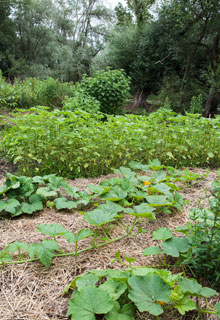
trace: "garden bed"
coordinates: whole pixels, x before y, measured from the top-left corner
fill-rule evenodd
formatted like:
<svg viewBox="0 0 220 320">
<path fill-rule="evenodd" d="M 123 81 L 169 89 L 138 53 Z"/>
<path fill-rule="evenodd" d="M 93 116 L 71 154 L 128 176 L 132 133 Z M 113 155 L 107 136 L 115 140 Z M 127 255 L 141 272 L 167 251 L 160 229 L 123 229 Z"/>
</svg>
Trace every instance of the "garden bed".
<svg viewBox="0 0 220 320">
<path fill-rule="evenodd" d="M 1 320 L 61 320 L 70 319 L 66 316 L 70 295 L 62 296 L 63 289 L 72 281 L 74 277 L 93 269 L 102 269 L 113 268 L 120 269 L 123 267 L 117 262 L 111 265 L 111 261 L 115 256 L 116 252 L 120 250 L 123 256 L 133 257 L 137 259 L 134 265 L 144 266 L 158 264 L 158 258 L 153 256 L 143 257 L 142 253 L 145 248 L 156 243 L 152 239 L 152 232 L 159 228 L 164 227 L 174 230 L 177 226 L 185 224 L 188 219 L 188 213 L 191 207 L 196 207 L 198 200 L 204 197 L 204 188 L 209 190 L 212 182 L 216 177 L 216 172 L 212 170 L 204 180 L 193 182 L 191 187 L 182 190 L 181 193 L 185 200 L 189 200 L 189 204 L 185 205 L 181 213 L 168 215 L 164 214 L 160 215 L 156 221 L 146 222 L 142 227 L 150 231 L 147 233 L 142 233 L 134 237 L 128 237 L 117 242 L 108 245 L 103 248 L 97 248 L 86 252 L 76 257 L 69 257 L 55 258 L 48 269 L 43 266 L 39 261 L 30 263 L 11 265 L 6 266 L 0 270 L 0 308 Z M 0 220 L 1 243 L 0 249 L 2 249 L 11 242 L 18 241 L 33 243 L 44 239 L 43 235 L 36 231 L 36 225 L 41 224 L 53 223 L 55 222 L 72 231 L 78 231 L 83 228 L 88 228 L 88 224 L 79 214 L 60 212 L 46 208 L 41 213 L 30 216 L 24 215 L 21 217 L 10 220 Z M 85 189 L 88 184 L 97 184 L 101 181 L 112 176 L 113 175 L 92 179 L 77 179 L 73 181 L 69 180 L 68 183 L 80 189 Z M 182 316 L 176 311 L 163 314 L 160 319 L 169 320 L 194 319 L 193 312 Z M 64 239 L 60 239 L 61 248 L 67 250 L 71 250 L 73 244 L 67 243 Z M 154 319 L 143 313 L 136 312 L 136 320 Z M 122 232 L 120 228 L 116 227 L 113 231 L 113 236 L 118 237 Z M 204 316 L 204 319 L 217 319 L 215 315 Z M 193 172 L 203 174 L 205 170 L 194 169 Z M 215 303 L 220 301 L 219 297 L 212 298 Z M 83 245 L 90 240 L 86 239 L 82 241 Z M 127 221 L 133 218 L 130 216 L 126 216 Z"/>
</svg>

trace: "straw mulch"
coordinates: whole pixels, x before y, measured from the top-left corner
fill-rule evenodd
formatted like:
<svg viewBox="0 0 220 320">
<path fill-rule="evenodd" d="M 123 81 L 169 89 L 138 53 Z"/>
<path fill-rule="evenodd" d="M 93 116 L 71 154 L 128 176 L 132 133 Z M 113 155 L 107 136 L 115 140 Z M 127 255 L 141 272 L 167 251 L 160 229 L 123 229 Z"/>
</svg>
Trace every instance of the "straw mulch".
<svg viewBox="0 0 220 320">
<path fill-rule="evenodd" d="M 155 222 L 146 222 L 141 225 L 150 232 L 141 234 L 135 237 L 126 238 L 118 242 L 99 249 L 89 251 L 76 257 L 64 257 L 54 259 L 51 266 L 47 269 L 39 262 L 25 264 L 6 266 L 0 270 L 0 320 L 63 320 L 67 319 L 66 314 L 68 307 L 69 296 L 63 298 L 62 293 L 65 286 L 69 284 L 74 277 L 92 269 L 121 268 L 120 264 L 116 263 L 112 266 L 111 261 L 114 257 L 116 252 L 120 249 L 122 255 L 136 257 L 136 265 L 152 265 L 158 263 L 157 258 L 149 257 L 142 257 L 143 249 L 156 243 L 152 240 L 152 232 L 161 227 L 166 227 L 174 230 L 177 226 L 185 224 L 188 219 L 188 212 L 190 208 L 196 206 L 198 199 L 204 197 L 204 188 L 210 189 L 211 182 L 216 178 L 216 172 L 212 170 L 206 179 L 194 182 L 192 187 L 182 190 L 185 199 L 191 202 L 184 207 L 183 212 L 173 215 L 160 215 Z M 14 241 L 25 241 L 31 244 L 41 240 L 46 237 L 42 235 L 36 230 L 36 225 L 56 222 L 70 230 L 76 232 L 83 228 L 89 227 L 87 223 L 83 220 L 82 216 L 76 213 L 57 212 L 54 210 L 46 209 L 42 212 L 31 216 L 23 216 L 17 219 L 9 220 L 0 220 L 0 232 L 1 236 L 0 249 L 2 249 L 8 244 Z M 81 189 L 85 189 L 88 184 L 97 184 L 107 177 L 103 177 L 96 179 L 78 179 L 68 182 Z M 190 320 L 195 319 L 193 312 L 183 318 L 176 312 L 160 316 L 164 320 L 179 319 Z M 73 244 L 69 244 L 65 240 L 59 239 L 60 246 L 66 251 L 70 251 L 74 249 Z M 154 319 L 143 313 L 141 314 L 137 312 L 136 320 L 141 320 Z M 123 232 L 117 225 L 113 231 L 113 237 L 118 237 Z M 79 249 L 90 244 L 90 239 L 84 239 Z M 126 217 L 127 222 L 132 223 L 132 217 Z M 216 319 L 213 315 L 202 319 Z M 192 170 L 203 174 L 205 170 Z"/>
</svg>

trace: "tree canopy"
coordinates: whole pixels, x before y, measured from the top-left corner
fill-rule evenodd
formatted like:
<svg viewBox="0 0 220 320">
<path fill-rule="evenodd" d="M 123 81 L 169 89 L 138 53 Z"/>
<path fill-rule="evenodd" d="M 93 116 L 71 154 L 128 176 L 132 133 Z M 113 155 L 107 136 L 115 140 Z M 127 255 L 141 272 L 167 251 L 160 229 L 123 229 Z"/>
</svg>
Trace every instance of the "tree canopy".
<svg viewBox="0 0 220 320">
<path fill-rule="evenodd" d="M 108 67 L 115 69 L 124 69 L 127 75 L 131 78 L 132 90 L 134 97 L 133 107 L 141 105 L 147 109 L 146 99 L 151 94 L 159 94 L 163 96 L 167 96 L 176 110 L 181 111 L 187 109 L 193 96 L 202 95 L 204 111 L 206 117 L 217 108 L 220 98 L 219 70 L 220 42 L 220 0 L 126 0 L 126 5 L 118 4 L 115 9 L 114 13 L 98 0 L 11 0 L 0 2 L 0 68 L 5 76 L 10 79 L 16 77 L 25 78 L 29 76 L 45 77 L 50 76 L 66 81 L 80 81 L 83 75 Z"/>
</svg>

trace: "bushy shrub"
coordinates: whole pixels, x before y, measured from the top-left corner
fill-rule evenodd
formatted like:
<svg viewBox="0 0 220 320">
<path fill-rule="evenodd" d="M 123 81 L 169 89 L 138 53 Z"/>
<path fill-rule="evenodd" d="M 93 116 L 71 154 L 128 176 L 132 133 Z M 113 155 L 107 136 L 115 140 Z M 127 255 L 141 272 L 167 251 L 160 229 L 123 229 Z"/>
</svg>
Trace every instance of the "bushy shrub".
<svg viewBox="0 0 220 320">
<path fill-rule="evenodd" d="M 198 114 L 202 114 L 204 109 L 203 104 L 203 98 L 202 94 L 197 95 L 199 96 L 193 96 L 191 100 L 189 112 L 192 113 Z"/>
<path fill-rule="evenodd" d="M 65 96 L 72 96 L 73 94 L 73 90 L 74 90 L 72 85 L 68 83 L 63 83 L 50 77 L 42 81 L 38 92 L 38 104 L 53 107 L 61 107 Z"/>
<path fill-rule="evenodd" d="M 9 109 L 14 108 L 18 106 L 18 97 L 19 99 L 18 93 L 15 87 L 14 87 L 10 84 L 6 82 L 2 75 L 1 70 L 0 71 L 0 108 L 5 109 Z"/>
<path fill-rule="evenodd" d="M 99 111 L 100 111 L 101 105 L 100 107 L 100 102 L 93 97 L 87 94 L 84 89 L 81 88 L 80 85 L 78 85 L 75 90 L 74 95 L 73 97 L 66 97 L 63 102 L 63 110 L 76 111 L 74 110 L 80 109 L 90 113 L 95 113 Z"/>
<path fill-rule="evenodd" d="M 14 86 L 15 87 L 18 94 L 18 107 L 21 108 L 29 108 L 38 105 L 38 94 L 41 83 L 41 80 L 40 80 L 36 78 L 28 78 L 24 81 L 21 81 L 18 79 L 15 81 Z"/>
<path fill-rule="evenodd" d="M 90 77 L 84 76 L 81 83 L 81 87 L 87 92 L 87 94 L 93 97 L 99 101 L 101 105 L 101 112 L 109 114 L 116 114 L 120 113 L 121 107 L 122 109 L 123 104 L 128 96 L 130 87 L 129 88 L 130 80 L 125 75 L 124 70 L 108 70 L 106 71 L 102 70 L 97 72 L 94 77 Z"/>
</svg>

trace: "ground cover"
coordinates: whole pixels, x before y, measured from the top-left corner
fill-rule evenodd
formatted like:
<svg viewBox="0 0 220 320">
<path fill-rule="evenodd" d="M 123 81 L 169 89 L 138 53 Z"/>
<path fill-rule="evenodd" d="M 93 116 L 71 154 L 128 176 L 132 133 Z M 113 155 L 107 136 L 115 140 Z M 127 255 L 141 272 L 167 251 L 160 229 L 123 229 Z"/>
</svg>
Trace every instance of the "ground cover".
<svg viewBox="0 0 220 320">
<path fill-rule="evenodd" d="M 133 230 L 136 234 L 140 228 L 149 230 L 149 232 L 141 232 L 134 237 L 130 234 L 117 242 L 109 244 L 102 248 L 95 248 L 85 252 L 81 255 L 74 256 L 58 257 L 53 260 L 48 270 L 39 262 L 6 265 L 1 271 L 1 301 L 0 308 L 6 319 L 67 319 L 66 314 L 68 306 L 69 295 L 62 297 L 62 293 L 66 285 L 70 284 L 73 278 L 94 269 L 105 269 L 110 268 L 123 269 L 127 266 L 121 265 L 119 254 L 115 255 L 120 250 L 120 257 L 132 257 L 137 260 L 131 263 L 141 266 L 151 266 L 160 263 L 159 257 L 150 256 L 143 257 L 142 252 L 147 247 L 158 244 L 157 240 L 152 239 L 153 231 L 164 226 L 174 231 L 177 226 L 185 224 L 188 219 L 188 212 L 190 208 L 197 205 L 197 200 L 204 195 L 203 188 L 210 190 L 212 181 L 216 179 L 216 172 L 212 171 L 209 175 L 202 180 L 194 181 L 180 192 L 189 203 L 185 203 L 183 210 L 179 211 L 174 210 L 171 215 L 162 210 L 157 216 L 156 220 L 143 219 L 140 225 L 135 225 Z M 24 215 L 18 219 L 1 221 L 2 239 L 1 249 L 15 241 L 23 241 L 32 244 L 44 240 L 46 236 L 36 230 L 36 225 L 57 223 L 76 233 L 82 229 L 87 229 L 91 227 L 90 220 L 86 220 L 84 215 L 75 214 L 46 207 L 40 214 Z M 102 196 L 99 185 L 100 181 L 103 189 L 106 185 L 106 178 L 110 178 L 111 182 L 118 178 L 122 171 L 126 174 L 132 176 L 131 172 L 122 169 L 112 176 L 95 179 L 78 179 L 74 181 L 67 181 L 73 186 L 78 188 L 80 193 L 84 189 L 88 190 L 88 184 L 96 184 L 89 188 Z M 152 179 L 152 172 L 146 181 L 146 176 L 138 181 L 149 198 L 148 192 L 153 192 L 157 183 Z M 175 310 L 169 310 L 159 317 L 163 319 L 194 319 L 194 314 L 190 313 L 191 318 L 181 315 Z M 73 243 L 69 243 L 62 237 L 58 235 L 59 245 L 63 251 L 73 251 L 74 247 Z M 112 238 L 123 236 L 124 231 L 118 223 L 111 231 Z M 155 317 L 137 310 L 135 319 L 155 319 Z M 126 224 L 132 226 L 137 216 L 126 214 L 123 219 Z M 92 240 L 85 238 L 79 245 L 79 250 L 89 245 Z M 215 295 L 212 299 L 213 306 L 219 300 Z M 207 319 L 215 319 L 214 315 L 209 314 Z M 117 260 L 112 265 L 111 261 L 116 256 Z M 128 264 L 132 260 L 121 259 Z M 160 165 L 154 163 L 154 170 Z M 161 177 L 156 169 L 156 177 Z M 164 178 L 166 183 L 172 183 Z M 148 203 L 148 197 L 143 201 Z M 200 169 L 199 173 L 205 173 Z M 93 225 L 93 231 L 97 228 Z M 107 191 L 112 193 L 112 189 Z M 16 254 L 15 259 L 19 259 Z M 207 282 L 202 284 L 206 286 Z"/>
</svg>

